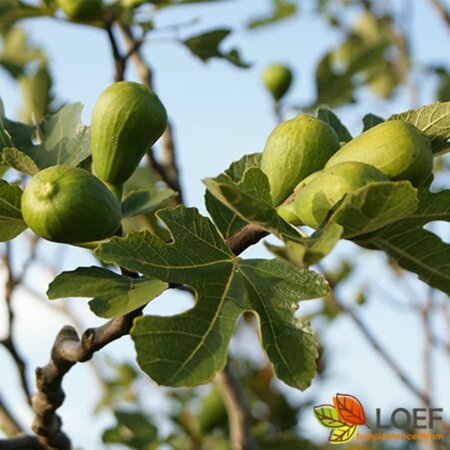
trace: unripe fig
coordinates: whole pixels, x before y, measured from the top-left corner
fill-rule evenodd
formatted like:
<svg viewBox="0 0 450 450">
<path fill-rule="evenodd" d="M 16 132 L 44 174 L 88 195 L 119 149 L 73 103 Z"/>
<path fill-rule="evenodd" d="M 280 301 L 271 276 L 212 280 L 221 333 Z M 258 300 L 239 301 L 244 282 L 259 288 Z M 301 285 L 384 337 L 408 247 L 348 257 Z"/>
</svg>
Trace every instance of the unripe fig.
<svg viewBox="0 0 450 450">
<path fill-rule="evenodd" d="M 296 213 L 293 200 L 300 190 L 301 190 L 322 172 L 322 170 L 314 172 L 298 183 L 290 197 L 286 203 L 281 205 L 277 210 L 278 213 L 285 221 L 294 225 L 302 225 Z"/>
<path fill-rule="evenodd" d="M 271 195 L 274 205 L 278 205 L 290 195 L 299 182 L 312 173 L 323 168 L 328 159 L 339 149 L 339 139 L 333 128 L 325 122 L 307 115 L 299 115 L 291 120 L 282 123 L 273 130 L 266 143 L 261 162 L 261 169 L 268 177 L 271 191 Z"/>
<path fill-rule="evenodd" d="M 66 243 L 82 243 L 100 240 L 111 236 L 119 229 L 121 221 L 121 206 L 114 196 L 100 180 L 86 170 L 63 165 L 56 165 L 35 174 L 23 192 L 21 204 L 23 216 L 26 223 L 37 235 L 51 241 Z"/>
<path fill-rule="evenodd" d="M 284 219 L 287 222 L 293 225 L 297 226 L 302 224 L 298 216 L 294 206 L 294 202 L 289 202 L 291 203 L 281 205 L 277 210 L 278 215 Z"/>
<path fill-rule="evenodd" d="M 346 161 L 364 162 L 373 166 L 382 172 L 392 180 L 409 180 L 413 185 L 418 186 L 424 182 L 432 172 L 433 164 L 433 157 L 429 140 L 414 125 L 400 120 L 393 120 L 384 122 L 366 131 L 343 146 L 335 155 L 330 158 L 325 167 L 327 168 Z"/>
<path fill-rule="evenodd" d="M 101 179 L 110 185 L 121 185 L 132 175 L 145 153 L 159 138 L 163 133 L 167 125 L 167 114 L 163 105 L 155 93 L 142 84 L 126 81 L 122 81 L 109 86 L 98 98 L 93 111 L 91 123 L 91 146 L 94 172 Z"/>
<path fill-rule="evenodd" d="M 146 2 L 146 0 L 121 0 L 120 4 L 125 8 L 136 8 Z"/>
<path fill-rule="evenodd" d="M 323 171 L 321 170 L 319 170 L 312 173 L 298 183 L 293 192 L 295 194 L 308 184 Z"/>
<path fill-rule="evenodd" d="M 102 0 L 56 0 L 57 4 L 61 9 L 70 19 L 83 21 L 86 20 L 99 20 L 102 18 L 104 5 Z"/>
<path fill-rule="evenodd" d="M 273 95 L 274 100 L 278 101 L 286 94 L 290 87 L 292 82 L 293 76 L 291 70 L 287 67 L 283 65 L 270 65 L 264 70 L 262 75 L 264 84 L 269 91 Z"/>
<path fill-rule="evenodd" d="M 281 207 L 278 212 L 284 219 L 296 225 L 300 224 L 304 224 L 316 229 L 332 207 L 347 194 L 370 183 L 376 182 L 387 181 L 388 179 L 384 174 L 372 166 L 364 163 L 354 162 L 344 162 L 324 170 L 299 191 L 291 204 Z M 295 215 L 298 220 L 295 220 Z"/>
<path fill-rule="evenodd" d="M 225 408 L 221 394 L 215 387 L 203 400 L 199 414 L 197 417 L 200 430 L 203 434 L 208 434 L 215 428 L 224 424 L 227 422 L 227 412 Z"/>
</svg>

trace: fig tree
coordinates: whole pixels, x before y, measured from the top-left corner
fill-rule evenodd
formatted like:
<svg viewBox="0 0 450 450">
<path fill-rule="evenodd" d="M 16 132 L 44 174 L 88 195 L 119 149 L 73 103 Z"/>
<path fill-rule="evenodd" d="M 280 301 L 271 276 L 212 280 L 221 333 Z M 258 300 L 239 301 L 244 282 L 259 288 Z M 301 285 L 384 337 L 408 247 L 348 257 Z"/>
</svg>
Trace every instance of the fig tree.
<svg viewBox="0 0 450 450">
<path fill-rule="evenodd" d="M 299 115 L 291 120 L 282 123 L 273 130 L 266 143 L 262 156 L 261 170 L 268 176 L 273 204 L 278 205 L 290 195 L 301 180 L 316 171 L 322 169 L 327 161 L 339 148 L 339 139 L 332 127 L 325 122 L 307 115 Z"/>
<path fill-rule="evenodd" d="M 36 235 L 51 241 L 66 243 L 85 243 L 104 239 L 111 236 L 119 229 L 121 221 L 121 206 L 114 196 L 100 180 L 86 170 L 64 165 L 56 165 L 48 168 L 36 174 L 27 185 L 23 193 L 21 204 L 23 217 L 26 223 Z"/>
<path fill-rule="evenodd" d="M 398 120 L 384 122 L 366 131 L 346 144 L 330 158 L 325 167 L 328 168 L 340 163 L 348 161 L 355 161 L 370 164 L 382 172 L 392 180 L 409 180 L 413 185 L 418 186 L 424 182 L 432 172 L 433 164 L 433 157 L 429 141 L 420 130 L 410 123 Z"/>
<path fill-rule="evenodd" d="M 163 133 L 167 125 L 167 116 L 165 108 L 155 93 L 142 84 L 134 82 L 122 81 L 109 86 L 99 97 L 94 107 L 91 123 L 91 144 L 94 173 L 102 180 L 111 185 L 122 185 L 134 172 L 145 153 L 159 138 Z"/>
</svg>

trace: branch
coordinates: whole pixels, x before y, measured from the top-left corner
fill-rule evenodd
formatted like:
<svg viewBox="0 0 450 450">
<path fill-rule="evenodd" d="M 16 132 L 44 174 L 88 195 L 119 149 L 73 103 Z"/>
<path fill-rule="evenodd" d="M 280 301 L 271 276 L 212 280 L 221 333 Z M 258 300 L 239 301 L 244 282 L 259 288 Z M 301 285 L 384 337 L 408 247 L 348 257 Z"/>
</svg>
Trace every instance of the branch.
<svg viewBox="0 0 450 450">
<path fill-rule="evenodd" d="M 225 407 L 227 411 L 230 430 L 230 441 L 232 450 L 257 450 L 258 448 L 251 434 L 251 416 L 247 409 L 245 399 L 238 382 L 229 364 L 227 364 L 224 370 L 215 377 L 215 383 L 222 395 Z"/>
<path fill-rule="evenodd" d="M 235 235 L 229 238 L 227 241 L 228 244 L 233 253 L 237 256 L 251 246 L 257 243 L 264 237 L 269 234 L 264 230 L 258 226 L 253 224 L 247 224 Z"/>
<path fill-rule="evenodd" d="M 77 363 L 88 361 L 94 353 L 110 343 L 129 333 L 135 318 L 141 314 L 141 308 L 126 315 L 112 319 L 100 327 L 86 330 L 80 339 L 75 329 L 71 326 L 65 326 L 59 333 L 52 348 L 50 361 L 45 367 L 36 369 L 37 386 L 38 391 L 33 397 L 32 405 L 35 412 L 35 418 L 31 429 L 39 436 L 39 441 L 48 447 L 60 450 L 71 450 L 70 440 L 61 429 L 62 422 L 55 411 L 62 405 L 65 396 L 62 387 L 63 376 Z"/>
<path fill-rule="evenodd" d="M 13 438 L 7 439 L 0 439 L 0 450 L 29 450 L 33 449 L 40 450 L 46 450 L 46 448 L 41 445 L 37 437 L 25 435 L 21 435 Z"/>
<path fill-rule="evenodd" d="M 51 359 L 47 365 L 36 370 L 38 392 L 33 396 L 32 405 L 35 412 L 35 418 L 33 422 L 32 429 L 38 436 L 40 444 L 59 450 L 70 450 L 71 446 L 70 441 L 61 428 L 62 422 L 55 411 L 62 405 L 65 396 L 62 387 L 63 377 L 76 363 L 85 362 L 92 358 L 93 354 L 107 345 L 123 336 L 129 334 L 135 318 L 141 315 L 142 307 L 130 313 L 113 319 L 98 328 L 92 328 L 85 331 L 80 339 L 76 330 L 71 326 L 65 326 L 56 337 L 51 353 Z M 235 255 L 239 254 L 249 246 L 254 244 L 268 233 L 254 225 L 249 224 L 242 229 L 240 233 L 227 242 Z M 137 277 L 137 274 L 123 270 L 124 275 Z M 233 387 L 235 383 L 229 380 L 228 384 Z"/>
</svg>

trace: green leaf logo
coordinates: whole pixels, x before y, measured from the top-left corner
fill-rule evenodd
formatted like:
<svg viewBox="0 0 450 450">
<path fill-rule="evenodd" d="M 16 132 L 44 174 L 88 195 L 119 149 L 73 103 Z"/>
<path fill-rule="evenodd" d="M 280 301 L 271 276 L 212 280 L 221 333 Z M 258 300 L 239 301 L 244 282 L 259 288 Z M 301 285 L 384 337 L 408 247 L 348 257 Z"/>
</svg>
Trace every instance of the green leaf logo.
<svg viewBox="0 0 450 450">
<path fill-rule="evenodd" d="M 320 423 L 324 426 L 328 428 L 337 428 L 341 427 L 345 425 L 339 418 L 338 412 L 336 410 L 333 405 L 321 405 L 314 407 L 314 412 L 315 416 Z"/>
</svg>

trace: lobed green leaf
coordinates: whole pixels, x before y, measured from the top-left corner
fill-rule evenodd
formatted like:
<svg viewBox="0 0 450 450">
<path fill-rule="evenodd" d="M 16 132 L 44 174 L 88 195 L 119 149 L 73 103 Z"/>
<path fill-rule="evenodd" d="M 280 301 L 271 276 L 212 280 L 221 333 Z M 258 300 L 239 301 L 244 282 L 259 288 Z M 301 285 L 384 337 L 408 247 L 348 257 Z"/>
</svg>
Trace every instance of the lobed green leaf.
<svg viewBox="0 0 450 450">
<path fill-rule="evenodd" d="M 50 283 L 47 293 L 49 299 L 55 299 L 73 297 L 93 297 L 89 304 L 92 311 L 99 317 L 110 318 L 126 314 L 145 305 L 158 296 L 169 287 L 167 283 L 149 277 L 133 278 L 117 274 L 105 269 L 97 267 L 81 268 L 75 270 L 61 273 Z"/>
<path fill-rule="evenodd" d="M 131 332 L 136 348 L 140 367 L 158 383 L 173 386 L 191 386 L 209 382 L 226 363 L 228 345 L 235 329 L 238 318 L 245 309 L 254 310 L 261 319 L 261 332 L 263 336 L 263 345 L 277 372 L 284 382 L 302 389 L 310 383 L 315 371 L 316 344 L 311 330 L 293 316 L 297 304 L 301 299 L 323 296 L 329 287 L 318 275 L 280 261 L 242 260 L 235 257 L 213 224 L 192 208 L 179 207 L 172 210 L 161 210 L 156 214 L 166 224 L 172 237 L 171 241 L 163 242 L 147 231 L 131 233 L 126 238 L 114 238 L 98 247 L 94 254 L 103 261 L 113 263 L 169 283 L 189 285 L 195 292 L 197 301 L 193 308 L 181 314 L 169 317 L 145 316 L 137 319 Z M 292 342 L 296 343 L 296 351 L 292 352 Z"/>
<path fill-rule="evenodd" d="M 21 202 L 22 190 L 17 185 L 11 185 L 5 181 L 0 179 L 0 241 L 3 242 L 11 240 L 23 232 L 27 227 L 23 219 L 20 206 Z"/>
</svg>

